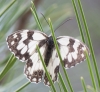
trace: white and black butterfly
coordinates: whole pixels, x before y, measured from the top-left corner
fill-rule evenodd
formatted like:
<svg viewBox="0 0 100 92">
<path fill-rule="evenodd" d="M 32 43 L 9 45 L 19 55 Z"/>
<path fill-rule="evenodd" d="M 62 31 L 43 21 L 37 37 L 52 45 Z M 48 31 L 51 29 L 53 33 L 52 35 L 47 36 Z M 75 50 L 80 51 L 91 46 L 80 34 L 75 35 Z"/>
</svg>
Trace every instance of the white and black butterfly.
<svg viewBox="0 0 100 92">
<path fill-rule="evenodd" d="M 37 44 L 39 46 L 41 54 L 42 55 L 48 71 L 50 75 L 53 82 L 55 82 L 57 79 L 57 74 L 59 71 L 59 67 L 60 61 L 55 48 L 53 38 L 52 40 L 52 36 L 48 36 L 44 33 L 39 31 L 33 30 L 35 31 L 25 30 L 20 30 L 8 36 L 7 41 L 8 46 L 10 51 L 21 61 L 26 63 L 24 70 L 25 75 L 26 75 L 30 82 L 34 82 L 37 83 L 41 81 L 42 79 L 43 73 L 44 75 L 44 84 L 46 85 L 50 85 L 47 77 L 45 73 L 44 69 L 42 65 L 42 63 L 39 57 L 38 52 L 36 48 Z M 64 65 L 65 68 L 67 69 L 72 67 L 85 60 L 86 59 L 85 52 L 86 50 L 89 53 L 87 46 L 78 40 L 68 36 L 60 36 L 56 38 L 59 48 Z"/>
</svg>

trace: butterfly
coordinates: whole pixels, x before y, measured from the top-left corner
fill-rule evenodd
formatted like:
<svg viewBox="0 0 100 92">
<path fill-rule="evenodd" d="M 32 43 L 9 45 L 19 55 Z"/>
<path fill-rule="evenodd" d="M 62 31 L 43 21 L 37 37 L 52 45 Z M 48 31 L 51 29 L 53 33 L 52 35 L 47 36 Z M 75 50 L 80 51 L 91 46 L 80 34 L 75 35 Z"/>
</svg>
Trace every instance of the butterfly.
<svg viewBox="0 0 100 92">
<path fill-rule="evenodd" d="M 51 78 L 53 82 L 57 81 L 57 75 L 59 71 L 60 60 L 57 53 L 52 36 L 48 36 L 44 33 L 40 31 L 34 30 L 20 30 L 12 34 L 7 37 L 7 44 L 9 49 L 20 61 L 25 62 L 24 72 L 29 81 L 35 83 L 40 83 L 43 78 L 43 74 L 44 76 L 44 84 L 50 86 L 50 84 L 46 75 L 41 61 L 36 47 L 38 46 L 40 50 L 40 52 L 43 58 L 49 74 L 50 74 Z M 60 36 L 56 38 L 57 43 L 59 48 L 62 59 L 63 64 L 66 69 L 70 68 L 80 63 L 86 59 L 85 51 L 87 51 L 89 55 L 89 50 L 87 46 L 83 43 L 76 39 L 72 37 L 66 36 Z"/>
</svg>

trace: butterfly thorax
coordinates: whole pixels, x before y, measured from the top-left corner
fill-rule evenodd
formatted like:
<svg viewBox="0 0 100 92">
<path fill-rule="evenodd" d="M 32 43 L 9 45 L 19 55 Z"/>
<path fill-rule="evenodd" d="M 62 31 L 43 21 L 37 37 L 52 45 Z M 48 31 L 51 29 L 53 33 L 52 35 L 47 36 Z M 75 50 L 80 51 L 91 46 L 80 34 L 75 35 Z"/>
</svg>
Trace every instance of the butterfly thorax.
<svg viewBox="0 0 100 92">
<path fill-rule="evenodd" d="M 47 44 L 45 55 L 44 60 L 47 67 L 50 59 L 50 58 L 52 55 L 53 50 L 54 46 L 54 42 L 52 37 L 51 35 L 48 39 L 46 44 Z"/>
<path fill-rule="evenodd" d="M 54 48 L 54 42 L 52 36 L 50 36 L 49 38 L 48 36 L 47 45 L 52 48 L 53 46 Z"/>
</svg>

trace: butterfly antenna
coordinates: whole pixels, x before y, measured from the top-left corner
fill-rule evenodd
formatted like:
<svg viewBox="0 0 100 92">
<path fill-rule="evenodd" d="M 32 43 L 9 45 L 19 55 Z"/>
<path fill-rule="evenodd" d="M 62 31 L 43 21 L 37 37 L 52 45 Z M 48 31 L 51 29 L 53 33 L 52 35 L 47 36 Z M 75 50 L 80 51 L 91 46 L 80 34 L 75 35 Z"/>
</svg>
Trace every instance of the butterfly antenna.
<svg viewBox="0 0 100 92">
<path fill-rule="evenodd" d="M 57 27 L 54 31 L 54 32 L 64 24 L 70 20 L 72 20 L 72 18 L 70 18 L 68 19 Z"/>
<path fill-rule="evenodd" d="M 60 25 L 54 30 L 54 32 L 64 24 L 70 20 L 72 20 L 72 18 L 70 18 L 68 19 Z M 49 24 L 45 16 L 41 13 L 41 14 L 47 23 L 49 26 Z"/>
<path fill-rule="evenodd" d="M 49 26 L 49 24 L 45 16 L 41 13 L 41 14 L 47 23 Z"/>
</svg>

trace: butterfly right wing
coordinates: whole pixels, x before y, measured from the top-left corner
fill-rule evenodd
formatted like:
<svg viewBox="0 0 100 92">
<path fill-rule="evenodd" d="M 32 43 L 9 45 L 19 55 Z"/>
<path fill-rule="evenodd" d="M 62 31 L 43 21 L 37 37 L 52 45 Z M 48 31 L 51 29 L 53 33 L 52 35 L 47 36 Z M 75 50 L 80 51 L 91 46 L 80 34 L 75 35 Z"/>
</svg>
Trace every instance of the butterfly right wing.
<svg viewBox="0 0 100 92">
<path fill-rule="evenodd" d="M 62 59 L 64 63 L 64 67 L 67 69 L 73 67 L 86 59 L 86 55 L 85 52 L 87 52 L 89 56 L 90 53 L 88 47 L 83 43 L 79 41 L 79 40 L 72 37 L 66 36 L 61 36 L 57 38 L 57 41 L 59 46 Z"/>
</svg>

